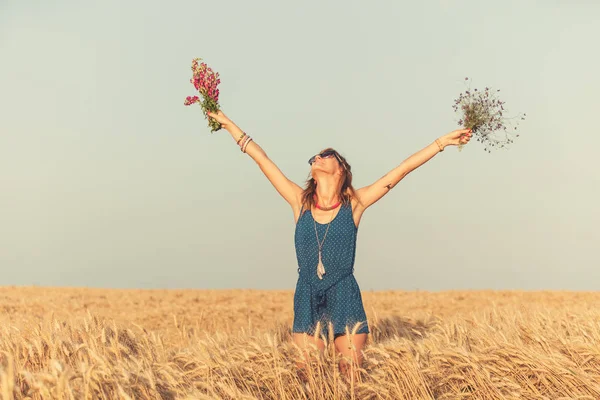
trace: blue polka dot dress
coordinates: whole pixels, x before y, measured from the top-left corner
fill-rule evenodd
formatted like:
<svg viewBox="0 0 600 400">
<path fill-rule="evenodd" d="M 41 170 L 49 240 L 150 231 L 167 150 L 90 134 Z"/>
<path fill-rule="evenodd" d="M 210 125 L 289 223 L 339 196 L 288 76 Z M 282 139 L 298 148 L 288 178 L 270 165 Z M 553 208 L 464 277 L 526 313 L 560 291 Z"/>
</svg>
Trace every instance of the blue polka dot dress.
<svg viewBox="0 0 600 400">
<path fill-rule="evenodd" d="M 347 326 L 351 333 L 356 323 L 362 324 L 356 333 L 370 333 L 358 283 L 353 275 L 356 248 L 357 228 L 354 223 L 351 204 L 343 204 L 331 223 L 326 237 L 327 224 L 321 224 L 315 221 L 310 210 L 301 213 L 295 229 L 295 244 L 299 275 L 294 296 L 294 313 L 293 332 L 314 335 L 317 326 L 317 322 L 321 321 L 320 337 L 328 338 L 330 322 L 333 326 L 334 337 L 345 334 Z M 317 237 L 315 233 L 315 223 L 320 243 L 323 242 L 321 255 L 325 273 L 320 280 L 317 272 L 317 266 L 319 261 Z"/>
</svg>

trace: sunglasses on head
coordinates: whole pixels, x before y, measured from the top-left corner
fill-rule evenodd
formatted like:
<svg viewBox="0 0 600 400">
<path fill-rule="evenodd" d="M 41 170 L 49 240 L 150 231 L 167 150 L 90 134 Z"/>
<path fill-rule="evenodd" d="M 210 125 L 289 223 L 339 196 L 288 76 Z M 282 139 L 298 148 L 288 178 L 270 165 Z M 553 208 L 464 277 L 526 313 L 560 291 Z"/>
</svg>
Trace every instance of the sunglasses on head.
<svg viewBox="0 0 600 400">
<path fill-rule="evenodd" d="M 335 156 L 337 160 L 341 163 L 341 162 L 338 157 L 336 152 L 333 150 L 326 150 L 321 153 L 314 156 L 309 159 L 308 163 L 311 165 L 315 162 L 317 156 L 324 159 L 331 158 L 329 157 Z"/>
</svg>

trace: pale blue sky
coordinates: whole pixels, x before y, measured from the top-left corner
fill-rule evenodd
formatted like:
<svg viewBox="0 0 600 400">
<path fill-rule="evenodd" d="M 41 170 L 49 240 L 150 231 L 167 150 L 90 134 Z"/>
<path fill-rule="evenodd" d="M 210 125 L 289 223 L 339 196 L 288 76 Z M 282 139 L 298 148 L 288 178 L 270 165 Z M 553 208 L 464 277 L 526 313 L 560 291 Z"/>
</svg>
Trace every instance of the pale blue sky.
<svg viewBox="0 0 600 400">
<path fill-rule="evenodd" d="M 481 144 L 473 140 L 461 153 L 451 147 L 414 172 L 364 215 L 359 231 L 355 274 L 363 290 L 534 289 L 600 290 L 599 133 L 600 3 L 593 1 L 511 1 L 363 2 L 197 1 L 0 1 L 0 285 L 86 286 L 124 288 L 222 288 L 293 289 L 297 278 L 292 213 L 251 159 L 223 131 L 211 135 L 198 107 L 183 107 L 184 97 L 195 94 L 189 81 L 191 59 L 202 56 L 221 76 L 221 102 L 224 111 L 259 143 L 290 179 L 302 185 L 309 171 L 307 158 L 330 145 L 349 158 L 357 188 L 371 183 L 436 138 L 457 128 L 451 102 L 464 88 L 464 76 L 472 77 L 475 87 L 499 87 L 510 112 L 526 112 L 529 118 L 520 125 L 521 135 L 508 151 L 484 152 Z"/>
</svg>

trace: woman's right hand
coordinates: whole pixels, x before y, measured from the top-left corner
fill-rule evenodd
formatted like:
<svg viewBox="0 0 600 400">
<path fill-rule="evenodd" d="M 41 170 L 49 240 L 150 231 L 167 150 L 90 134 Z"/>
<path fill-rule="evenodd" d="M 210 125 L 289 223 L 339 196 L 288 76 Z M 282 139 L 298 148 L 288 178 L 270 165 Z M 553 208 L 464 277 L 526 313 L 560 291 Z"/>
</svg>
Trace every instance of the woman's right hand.
<svg viewBox="0 0 600 400">
<path fill-rule="evenodd" d="M 214 119 L 221 124 L 222 128 L 226 129 L 227 131 L 231 132 L 231 128 L 235 127 L 235 125 L 223 112 L 219 110 L 217 113 L 209 112 L 207 112 L 208 116 Z"/>
</svg>

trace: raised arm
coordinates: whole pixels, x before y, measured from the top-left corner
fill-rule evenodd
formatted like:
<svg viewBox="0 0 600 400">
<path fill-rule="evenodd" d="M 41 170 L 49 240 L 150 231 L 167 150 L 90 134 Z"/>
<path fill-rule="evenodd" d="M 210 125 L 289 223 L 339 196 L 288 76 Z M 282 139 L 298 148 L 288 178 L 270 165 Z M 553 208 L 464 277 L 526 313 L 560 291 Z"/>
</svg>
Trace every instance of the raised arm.
<svg viewBox="0 0 600 400">
<path fill-rule="evenodd" d="M 245 147 L 245 152 L 256 162 L 261 170 L 278 192 L 292 207 L 294 212 L 299 211 L 301 200 L 302 188 L 287 178 L 277 166 L 267 155 L 263 149 L 253 140 Z M 241 144 L 240 139 L 244 137 L 244 132 L 225 115 L 220 111 L 216 114 L 209 112 L 208 115 L 218 121 L 231 135 L 234 141 Z"/>
<path fill-rule="evenodd" d="M 356 194 L 360 201 L 359 203 L 364 210 L 379 200 L 401 181 L 405 176 L 425 163 L 435 156 L 439 152 L 443 151 L 446 146 L 464 144 L 468 143 L 472 134 L 468 128 L 463 130 L 456 130 L 437 139 L 426 147 L 407 158 L 402 163 L 371 185 L 358 189 Z"/>
</svg>

